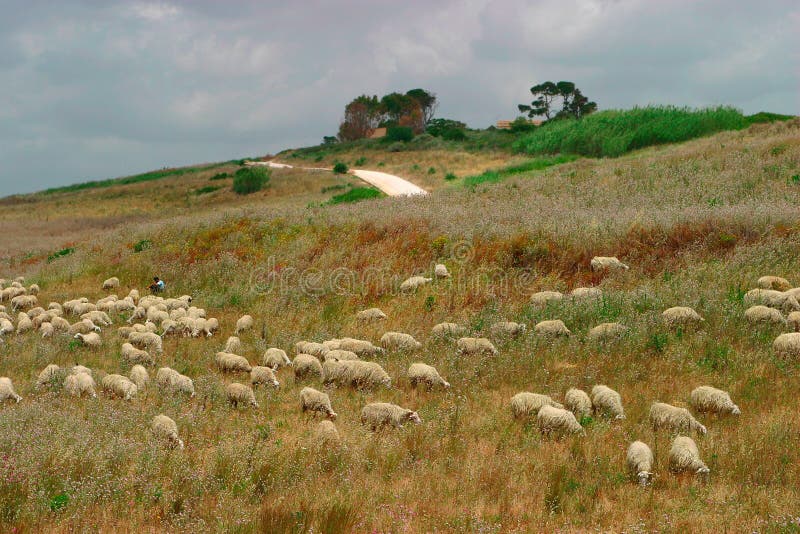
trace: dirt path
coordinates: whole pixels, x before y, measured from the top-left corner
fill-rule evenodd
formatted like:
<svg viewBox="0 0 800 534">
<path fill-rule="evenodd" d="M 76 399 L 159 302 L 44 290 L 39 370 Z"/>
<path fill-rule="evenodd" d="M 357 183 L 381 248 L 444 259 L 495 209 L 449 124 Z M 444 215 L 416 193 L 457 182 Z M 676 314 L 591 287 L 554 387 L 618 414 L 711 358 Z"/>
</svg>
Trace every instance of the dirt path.
<svg viewBox="0 0 800 534">
<path fill-rule="evenodd" d="M 403 196 L 428 195 L 427 191 L 412 183 L 404 179 L 397 176 L 382 172 L 366 170 L 354 169 L 350 172 L 365 182 L 377 188 L 389 196 Z M 327 168 L 305 167 L 296 167 L 291 165 L 270 161 L 264 162 L 248 162 L 248 164 L 253 165 L 267 166 L 273 168 L 295 168 L 305 170 L 332 171 L 332 169 Z"/>
</svg>

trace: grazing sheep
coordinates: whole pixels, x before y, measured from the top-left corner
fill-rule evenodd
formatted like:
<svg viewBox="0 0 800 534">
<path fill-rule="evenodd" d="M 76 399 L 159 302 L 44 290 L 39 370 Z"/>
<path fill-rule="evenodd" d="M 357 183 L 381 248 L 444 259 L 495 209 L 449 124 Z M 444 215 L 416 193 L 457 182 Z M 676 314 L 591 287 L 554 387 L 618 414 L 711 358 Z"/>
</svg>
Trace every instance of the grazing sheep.
<svg viewBox="0 0 800 534">
<path fill-rule="evenodd" d="M 436 264 L 434 268 L 434 274 L 436 278 L 448 278 L 451 276 L 445 264 Z"/>
<path fill-rule="evenodd" d="M 242 351 L 242 344 L 239 337 L 234 336 L 230 336 L 227 340 L 223 352 L 230 353 L 238 353 Z"/>
<path fill-rule="evenodd" d="M 231 383 L 226 388 L 226 395 L 229 402 L 233 407 L 238 408 L 239 404 L 249 405 L 255 408 L 260 408 L 255 398 L 253 390 L 248 386 L 238 383 Z"/>
<path fill-rule="evenodd" d="M 85 394 L 93 398 L 97 397 L 95 390 L 95 382 L 91 375 L 81 372 L 82 373 L 70 374 L 64 379 L 64 389 L 67 394 L 75 397 L 79 397 Z"/>
<path fill-rule="evenodd" d="M 80 316 L 81 319 L 88 319 L 92 321 L 92 322 L 101 326 L 109 326 L 113 323 L 110 318 L 105 312 L 99 310 L 95 310 L 86 313 Z"/>
<path fill-rule="evenodd" d="M 445 337 L 448 336 L 461 336 L 468 332 L 466 328 L 455 323 L 444 322 L 435 325 L 430 332 L 435 336 Z"/>
<path fill-rule="evenodd" d="M 296 354 L 306 354 L 314 356 L 318 358 L 323 358 L 329 349 L 321 343 L 310 342 L 304 341 L 300 341 L 295 344 L 295 348 Z"/>
<path fill-rule="evenodd" d="M 787 319 L 787 324 L 796 332 L 800 332 L 800 312 L 796 311 L 790 313 Z"/>
<path fill-rule="evenodd" d="M 592 271 L 598 272 L 601 271 L 609 271 L 628 270 L 629 266 L 623 263 L 617 257 L 607 257 L 597 256 L 591 259 L 590 264 Z"/>
<path fill-rule="evenodd" d="M 234 333 L 237 335 L 240 333 L 253 328 L 254 320 L 252 316 L 248 315 L 245 315 L 237 320 Z"/>
<path fill-rule="evenodd" d="M 592 388 L 591 395 L 591 399 L 596 413 L 601 414 L 607 414 L 618 420 L 625 419 L 621 396 L 618 392 L 604 385 L 596 385 Z"/>
<path fill-rule="evenodd" d="M 601 299 L 603 294 L 601 289 L 596 287 L 579 287 L 573 289 L 570 293 L 571 297 L 576 300 L 594 300 Z"/>
<path fill-rule="evenodd" d="M 632 475 L 636 476 L 641 486 L 646 486 L 651 479 L 654 462 L 654 457 L 652 451 L 648 445 L 640 441 L 633 441 L 630 445 L 627 451 L 626 458 L 627 465 L 629 470 Z"/>
<path fill-rule="evenodd" d="M 38 300 L 36 296 L 32 295 L 20 295 L 11 299 L 12 311 L 15 311 L 28 308 L 34 307 L 38 304 Z"/>
<path fill-rule="evenodd" d="M 131 381 L 136 384 L 138 389 L 144 389 L 149 381 L 149 374 L 145 367 L 141 365 L 134 365 L 131 369 L 129 376 Z"/>
<path fill-rule="evenodd" d="M 312 355 L 300 353 L 296 356 L 292 363 L 295 379 L 299 380 L 303 380 L 312 376 L 317 376 L 321 377 L 323 373 L 322 365 L 318 359 Z"/>
<path fill-rule="evenodd" d="M 670 470 L 677 473 L 690 471 L 696 474 L 708 474 L 710 471 L 706 464 L 701 460 L 696 443 L 690 437 L 684 436 L 677 436 L 674 440 L 669 453 L 669 460 Z"/>
<path fill-rule="evenodd" d="M 325 393 L 309 387 L 304 387 L 300 393 L 301 409 L 304 414 L 308 411 L 311 411 L 313 415 L 320 413 L 325 417 L 335 421 L 337 414 L 333 411 L 329 396 Z"/>
<path fill-rule="evenodd" d="M 744 297 L 743 301 L 746 306 L 750 306 L 760 304 L 773 308 L 779 309 L 785 313 L 790 313 L 793 311 L 800 311 L 800 304 L 794 295 L 792 290 L 784 292 L 766 289 L 754 289 L 747 292 Z"/>
<path fill-rule="evenodd" d="M 416 387 L 420 384 L 426 385 L 429 389 L 439 386 L 445 388 L 449 388 L 450 384 L 442 378 L 436 369 L 432 366 L 419 362 L 410 365 L 408 372 L 409 381 L 412 387 Z"/>
<path fill-rule="evenodd" d="M 567 409 L 574 413 L 576 417 L 580 420 L 586 417 L 590 417 L 593 412 L 593 404 L 588 394 L 582 390 L 574 388 L 570 388 L 566 393 L 564 399 L 564 404 Z"/>
<path fill-rule="evenodd" d="M 368 321 L 383 320 L 387 318 L 387 315 L 383 311 L 378 308 L 370 308 L 358 312 L 356 315 L 356 319 L 362 321 Z"/>
<path fill-rule="evenodd" d="M 280 384 L 271 368 L 262 366 L 253 366 L 250 372 L 251 383 L 253 386 L 262 385 L 270 385 L 276 388 L 280 388 Z"/>
<path fill-rule="evenodd" d="M 738 406 L 734 404 L 727 392 L 708 386 L 701 386 L 694 389 L 690 395 L 690 404 L 699 412 L 711 412 L 719 414 L 725 414 L 740 415 L 740 410 Z"/>
<path fill-rule="evenodd" d="M 32 321 L 25 313 L 21 313 L 18 315 L 16 333 L 19 335 L 35 329 Z"/>
<path fill-rule="evenodd" d="M 165 441 L 174 447 L 176 446 L 180 449 L 184 449 L 184 443 L 179 437 L 177 425 L 174 420 L 167 416 L 162 414 L 161 414 L 154 417 L 151 423 L 151 430 L 158 440 Z"/>
<path fill-rule="evenodd" d="M 195 393 L 193 381 L 188 377 L 179 373 L 173 369 L 165 367 L 158 369 L 156 376 L 156 383 L 162 387 L 167 387 L 179 393 L 186 393 L 190 395 L 190 397 L 194 397 Z"/>
<path fill-rule="evenodd" d="M 629 331 L 628 327 L 616 322 L 610 323 L 602 323 L 590 329 L 587 335 L 588 339 L 594 341 L 607 341 L 620 338 Z"/>
<path fill-rule="evenodd" d="M 383 354 L 385 350 L 372 344 L 370 341 L 350 338 L 343 338 L 339 340 L 338 339 L 335 347 L 325 347 L 326 350 L 335 349 L 345 350 L 356 353 L 360 357 L 368 357 Z"/>
<path fill-rule="evenodd" d="M 108 374 L 102 378 L 101 385 L 103 390 L 115 396 L 121 397 L 128 401 L 136 396 L 138 389 L 136 385 L 126 377 L 118 374 Z"/>
<path fill-rule="evenodd" d="M 83 373 L 87 374 L 91 376 L 93 375 L 92 370 L 82 365 L 77 364 L 73 366 L 69 369 L 69 374 L 73 375 L 81 373 Z"/>
<path fill-rule="evenodd" d="M 155 365 L 154 359 L 144 350 L 135 348 L 131 343 L 124 343 L 121 347 L 121 356 L 122 360 L 130 364 L 137 364 L 149 366 Z"/>
<path fill-rule="evenodd" d="M 32 284 L 28 289 L 28 293 L 32 295 L 37 295 L 40 291 L 40 286 L 36 284 Z"/>
<path fill-rule="evenodd" d="M 69 326 L 67 331 L 69 335 L 74 335 L 78 333 L 83 334 L 87 334 L 93 332 L 99 332 L 102 330 L 89 319 L 82 319 L 77 322 Z"/>
<path fill-rule="evenodd" d="M 49 337 L 53 337 L 55 330 L 54 326 L 49 322 L 42 322 L 39 328 L 42 338 Z"/>
<path fill-rule="evenodd" d="M 368 426 L 373 432 L 385 426 L 390 426 L 396 428 L 403 428 L 404 424 L 410 421 L 416 424 L 420 424 L 421 420 L 417 412 L 403 408 L 394 404 L 378 402 L 368 404 L 362 409 L 360 419 L 362 424 Z"/>
<path fill-rule="evenodd" d="M 10 378 L 6 377 L 0 377 L 0 403 L 4 402 L 11 399 L 18 403 L 22 400 L 22 397 L 17 394 L 14 389 L 13 384 Z"/>
<path fill-rule="evenodd" d="M 131 332 L 127 338 L 130 343 L 136 347 L 159 355 L 163 354 L 162 338 L 153 332 L 140 332 Z"/>
<path fill-rule="evenodd" d="M 51 317 L 50 323 L 56 331 L 63 332 L 68 332 L 70 326 L 69 322 L 65 319 L 59 316 Z"/>
<path fill-rule="evenodd" d="M 519 323 L 507 321 L 501 321 L 493 324 L 490 329 L 491 335 L 499 337 L 516 337 L 525 334 L 527 325 Z"/>
<path fill-rule="evenodd" d="M 292 363 L 284 350 L 277 348 L 268 348 L 262 358 L 262 365 L 269 367 L 275 370 L 285 366 L 291 366 Z"/>
<path fill-rule="evenodd" d="M 786 358 L 793 358 L 800 357 L 800 333 L 796 332 L 791 333 L 785 333 L 778 336 L 773 342 L 773 349 L 777 355 Z"/>
<path fill-rule="evenodd" d="M 649 414 L 650 421 L 654 430 L 658 430 L 664 428 L 676 433 L 695 431 L 702 435 L 706 434 L 706 427 L 696 420 L 687 409 L 660 402 L 656 402 L 652 404 Z"/>
<path fill-rule="evenodd" d="M 557 434 L 561 435 L 566 434 L 583 432 L 583 428 L 576 419 L 573 413 L 565 409 L 549 405 L 545 405 L 538 411 L 537 418 L 537 423 L 542 434 Z"/>
<path fill-rule="evenodd" d="M 381 337 L 380 342 L 383 347 L 388 350 L 397 350 L 401 351 L 406 350 L 418 350 L 423 346 L 414 337 L 406 333 L 394 332 L 387 332 Z"/>
<path fill-rule="evenodd" d="M 361 389 L 369 389 L 382 385 L 388 388 L 391 387 L 391 379 L 384 369 L 378 364 L 374 362 L 368 362 L 360 360 L 353 360 L 335 361 L 331 360 L 326 362 L 323 366 L 323 384 Z"/>
<path fill-rule="evenodd" d="M 55 364 L 49 364 L 41 371 L 37 377 L 34 389 L 39 389 L 44 386 L 52 384 L 58 378 L 61 373 L 61 370 L 59 366 Z"/>
<path fill-rule="evenodd" d="M 120 280 L 116 277 L 112 277 L 105 280 L 102 285 L 102 290 L 110 290 L 115 289 L 120 287 Z"/>
<path fill-rule="evenodd" d="M 12 322 L 5 318 L 0 317 L 0 335 L 9 334 L 15 332 L 15 328 Z"/>
<path fill-rule="evenodd" d="M 552 303 L 556 303 L 562 301 L 563 297 L 562 293 L 555 291 L 541 291 L 533 294 L 530 299 L 530 303 L 535 306 L 544 307 Z"/>
<path fill-rule="evenodd" d="M 338 448 L 341 444 L 341 439 L 335 425 L 331 420 L 324 419 L 317 424 L 314 433 L 314 437 L 317 444 L 320 447 Z"/>
<path fill-rule="evenodd" d="M 223 352 L 217 352 L 215 358 L 215 362 L 222 372 L 250 372 L 252 368 L 247 359 L 239 355 Z"/>
<path fill-rule="evenodd" d="M 412 276 L 401 283 L 400 288 L 401 291 L 413 291 L 424 285 L 429 284 L 433 279 L 421 276 Z"/>
<path fill-rule="evenodd" d="M 80 334 L 82 333 L 75 334 L 74 339 L 80 339 L 83 345 L 92 348 L 99 348 L 102 344 L 102 340 L 97 332 L 92 332 L 87 334 Z"/>
<path fill-rule="evenodd" d="M 786 320 L 781 312 L 777 309 L 776 309 L 761 305 L 756 305 L 748 308 L 745 312 L 744 316 L 747 321 L 754 324 L 763 323 L 786 324 Z"/>
<path fill-rule="evenodd" d="M 561 320 L 547 320 L 537 323 L 534 329 L 535 333 L 542 336 L 549 337 L 570 336 L 571 332 Z"/>
<path fill-rule="evenodd" d="M 694 310 L 689 307 L 679 306 L 668 308 L 662 312 L 662 317 L 667 326 L 671 327 L 678 326 L 684 326 L 701 323 L 705 320 Z"/>
<path fill-rule="evenodd" d="M 327 352 L 324 357 L 324 361 L 333 360 L 337 361 L 344 360 L 356 360 L 360 359 L 356 353 L 349 351 L 338 349 L 332 349 Z"/>
<path fill-rule="evenodd" d="M 498 351 L 490 341 L 486 338 L 481 338 L 463 337 L 457 340 L 457 352 L 462 355 L 482 354 L 497 355 Z"/>
<path fill-rule="evenodd" d="M 526 392 L 520 392 L 512 397 L 510 403 L 512 415 L 515 419 L 521 419 L 535 416 L 543 406 L 552 406 L 558 408 L 563 408 L 563 405 L 555 401 L 549 396 L 541 394 Z"/>
<path fill-rule="evenodd" d="M 784 278 L 776 276 L 761 276 L 757 281 L 757 287 L 764 289 L 768 289 L 780 291 L 786 291 L 792 288 L 791 284 Z"/>
</svg>

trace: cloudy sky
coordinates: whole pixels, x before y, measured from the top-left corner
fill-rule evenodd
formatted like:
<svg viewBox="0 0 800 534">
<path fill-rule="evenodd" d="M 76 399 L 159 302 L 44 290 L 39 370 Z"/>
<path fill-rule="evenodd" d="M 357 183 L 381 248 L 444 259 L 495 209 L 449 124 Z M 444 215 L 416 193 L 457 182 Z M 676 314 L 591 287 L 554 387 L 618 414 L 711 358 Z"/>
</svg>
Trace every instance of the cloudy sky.
<svg viewBox="0 0 800 534">
<path fill-rule="evenodd" d="M 530 100 L 529 86 L 545 80 L 572 80 L 603 109 L 653 103 L 699 106 L 728 103 L 750 113 L 762 110 L 800 114 L 800 3 L 796 0 L 692 0 L 353 0 L 144 2 L 0 0 L 0 196 L 80 181 L 126 175 L 161 167 L 261 155 L 285 148 L 319 143 L 323 135 L 335 134 L 345 104 L 355 96 L 422 87 L 437 93 L 440 100 L 438 116 L 463 120 L 475 128 L 516 116 L 516 105 Z"/>
</svg>

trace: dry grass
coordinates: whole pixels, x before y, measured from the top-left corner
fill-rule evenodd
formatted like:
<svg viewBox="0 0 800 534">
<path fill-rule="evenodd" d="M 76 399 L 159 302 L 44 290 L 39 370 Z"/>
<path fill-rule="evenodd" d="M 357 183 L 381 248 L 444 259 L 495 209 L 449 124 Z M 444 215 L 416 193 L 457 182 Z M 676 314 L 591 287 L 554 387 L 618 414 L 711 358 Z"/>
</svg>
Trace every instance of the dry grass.
<svg viewBox="0 0 800 534">
<path fill-rule="evenodd" d="M 132 404 L 106 398 L 78 401 L 32 390 L 34 376 L 48 363 L 81 363 L 106 372 L 122 371 L 114 327 L 105 331 L 102 351 L 70 348 L 68 338 L 42 342 L 36 335 L 11 336 L 0 350 L 0 374 L 12 377 L 24 402 L 0 407 L 0 524 L 19 531 L 138 530 L 268 532 L 406 532 L 657 531 L 661 532 L 792 531 L 799 521 L 798 363 L 777 360 L 770 348 L 778 329 L 756 329 L 744 322 L 741 295 L 763 273 L 784 276 L 797 284 L 798 219 L 800 147 L 797 121 L 724 134 L 674 147 L 661 147 L 614 161 L 582 161 L 477 189 L 449 188 L 425 198 L 377 200 L 350 206 L 307 206 L 319 192 L 319 183 L 272 202 L 225 203 L 226 210 L 176 209 L 173 217 L 126 225 L 107 237 L 79 239 L 75 254 L 54 261 L 21 263 L 18 253 L 0 268 L 2 276 L 24 274 L 42 286 L 42 302 L 82 296 L 100 298 L 100 281 L 115 274 L 128 286 L 143 286 L 154 272 L 165 278 L 174 294 L 189 293 L 221 321 L 223 331 L 209 340 L 166 339 L 163 362 L 194 378 L 198 394 L 192 401 L 152 389 Z M 319 450 L 298 407 L 299 387 L 288 371 L 280 371 L 281 390 L 257 392 L 261 410 L 234 410 L 226 406 L 221 389 L 231 378 L 213 368 L 212 357 L 245 311 L 258 319 L 254 331 L 242 336 L 251 363 L 270 345 L 289 349 L 297 339 L 321 340 L 346 335 L 377 341 L 385 330 L 409 332 L 425 344 L 419 354 L 392 353 L 377 359 L 394 378 L 395 389 L 370 392 L 331 391 L 345 450 Z M 507 400 L 521 389 L 561 396 L 570 386 L 588 388 L 603 382 L 621 391 L 628 418 L 622 422 L 591 421 L 586 436 L 553 441 L 542 439 L 534 427 L 512 421 Z M 728 390 L 743 412 L 737 419 L 700 416 L 710 433 L 696 442 L 712 473 L 706 481 L 667 472 L 668 437 L 651 431 L 645 415 L 654 399 L 686 405 L 691 388 L 708 383 Z M 515 341 L 498 341 L 498 358 L 457 357 L 452 343 L 432 339 L 429 327 L 445 319 L 463 323 L 479 334 L 500 318 L 534 323 L 545 318 L 562 318 L 575 336 L 549 343 L 530 335 Z M 372 399 L 394 402 L 419 410 L 423 425 L 371 435 L 358 424 L 359 409 Z M 538 289 L 566 289 L 598 283 L 607 297 L 598 304 L 567 303 L 538 311 L 527 304 L 527 294 Z M 628 478 L 624 464 L 625 447 L 636 438 L 651 444 L 656 455 L 656 482 L 644 491 Z M 433 364 L 453 386 L 448 392 L 412 391 L 403 375 L 410 362 L 420 360 Z M 159 412 L 175 418 L 187 447 L 183 452 L 163 450 L 149 436 L 146 423 Z M 674 305 L 691 305 L 708 320 L 700 330 L 669 332 L 659 323 L 659 311 Z M 429 270 L 434 261 L 446 262 L 454 276 L 411 295 L 396 295 L 395 285 L 408 275 Z M 607 320 L 630 325 L 632 334 L 611 346 L 593 346 L 584 339 L 589 328 Z M 590 274 L 587 261 L 593 254 L 616 254 L 633 267 L 624 275 L 601 277 Z M 390 318 L 381 324 L 359 325 L 353 313 L 367 306 L 380 306 Z M 270 272 L 290 282 L 261 295 L 252 286 L 270 279 Z M 345 273 L 346 293 L 325 284 L 332 273 Z M 137 254 L 128 246 L 146 237 L 154 245 Z M 59 510 L 51 511 L 55 496 L 70 498 Z M 104 213 L 100 204 L 84 209 Z"/>
</svg>

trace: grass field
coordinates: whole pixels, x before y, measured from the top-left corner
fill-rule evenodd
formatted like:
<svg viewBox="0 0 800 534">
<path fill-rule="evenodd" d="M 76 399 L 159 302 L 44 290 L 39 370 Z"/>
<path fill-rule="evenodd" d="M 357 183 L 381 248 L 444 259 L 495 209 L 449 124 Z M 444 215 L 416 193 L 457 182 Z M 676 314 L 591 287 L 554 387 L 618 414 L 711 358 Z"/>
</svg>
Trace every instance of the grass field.
<svg viewBox="0 0 800 534">
<path fill-rule="evenodd" d="M 109 398 L 73 400 L 59 391 L 33 391 L 35 376 L 47 363 L 87 365 L 100 374 L 129 370 L 120 360 L 117 325 L 104 329 L 102 349 L 82 349 L 65 337 L 42 340 L 37 334 L 9 335 L 0 347 L 0 375 L 11 377 L 23 401 L 0 406 L 0 530 L 12 532 L 124 531 L 313 532 L 543 532 L 566 531 L 689 532 L 796 532 L 800 505 L 800 450 L 797 446 L 799 363 L 776 358 L 770 344 L 783 329 L 746 324 L 742 296 L 764 274 L 783 276 L 799 286 L 800 121 L 794 120 L 724 132 L 680 144 L 651 147 L 616 159 L 580 159 L 541 169 L 534 165 L 494 180 L 442 188 L 425 197 L 374 199 L 357 203 L 327 204 L 353 177 L 275 170 L 268 189 L 240 200 L 227 188 L 199 195 L 192 191 L 226 182 L 208 179 L 226 167 L 151 182 L 2 200 L 0 243 L 0 275 L 41 285 L 40 303 L 106 296 L 99 286 L 106 277 L 119 276 L 124 294 L 158 274 L 167 281 L 170 297 L 187 293 L 221 323 L 221 331 L 209 339 L 165 337 L 162 364 L 193 377 L 198 396 L 190 400 L 152 387 L 131 403 Z M 290 350 L 296 341 L 349 336 L 377 341 L 385 331 L 409 332 L 424 344 L 417 353 L 391 352 L 376 359 L 393 378 L 393 389 L 330 391 L 344 448 L 320 447 L 299 408 L 299 388 L 290 370 L 279 371 L 280 390 L 256 390 L 260 409 L 230 409 L 223 396 L 224 384 L 248 377 L 220 375 L 212 360 L 243 313 L 255 316 L 255 329 L 242 335 L 245 356 L 254 364 L 268 346 Z M 728 390 L 743 412 L 738 418 L 698 417 L 710 430 L 696 442 L 711 472 L 707 479 L 670 474 L 666 462 L 671 436 L 651 431 L 646 412 L 655 400 L 686 406 L 690 390 L 703 383 Z M 588 389 L 601 382 L 621 392 L 627 416 L 622 422 L 598 418 L 586 423 L 586 435 L 555 440 L 541 437 L 535 425 L 512 420 L 508 400 L 519 391 L 546 393 L 560 401 L 568 387 Z M 459 322 L 478 335 L 502 319 L 526 322 L 529 334 L 514 340 L 494 339 L 500 354 L 485 358 L 458 356 L 453 342 L 432 337 L 429 329 L 441 321 Z M 372 435 L 358 423 L 362 405 L 379 399 L 418 410 L 423 424 Z M 627 475 L 624 458 L 627 445 L 636 438 L 649 443 L 656 456 L 654 483 L 643 490 Z M 355 151 L 323 157 L 367 160 L 363 168 L 431 167 L 436 157 L 413 164 L 416 153 Z M 539 290 L 567 291 L 580 286 L 599 286 L 605 297 L 596 303 L 566 301 L 543 309 L 531 307 L 528 295 Z M 453 385 L 448 391 L 419 391 L 410 387 L 404 372 L 412 361 L 429 362 Z M 185 450 L 163 449 L 149 434 L 149 420 L 161 412 L 177 421 Z M 661 310 L 678 304 L 694 307 L 707 321 L 698 329 L 668 330 L 660 320 Z M 436 262 L 446 263 L 453 276 L 406 295 L 396 291 L 402 279 L 430 271 Z M 630 327 L 630 334 L 614 344 L 594 345 L 585 338 L 591 326 L 616 320 Z M 460 178 L 529 161 L 465 155 Z M 561 318 L 574 335 L 549 342 L 531 333 L 536 321 Z M 588 263 L 594 255 L 616 255 L 632 269 L 606 277 L 591 272 Z M 381 323 L 358 323 L 355 312 L 376 305 L 389 316 Z M 435 170 L 444 185 L 446 172 L 460 172 L 453 161 Z M 47 257 L 68 247 L 76 250 L 47 261 Z"/>
</svg>

